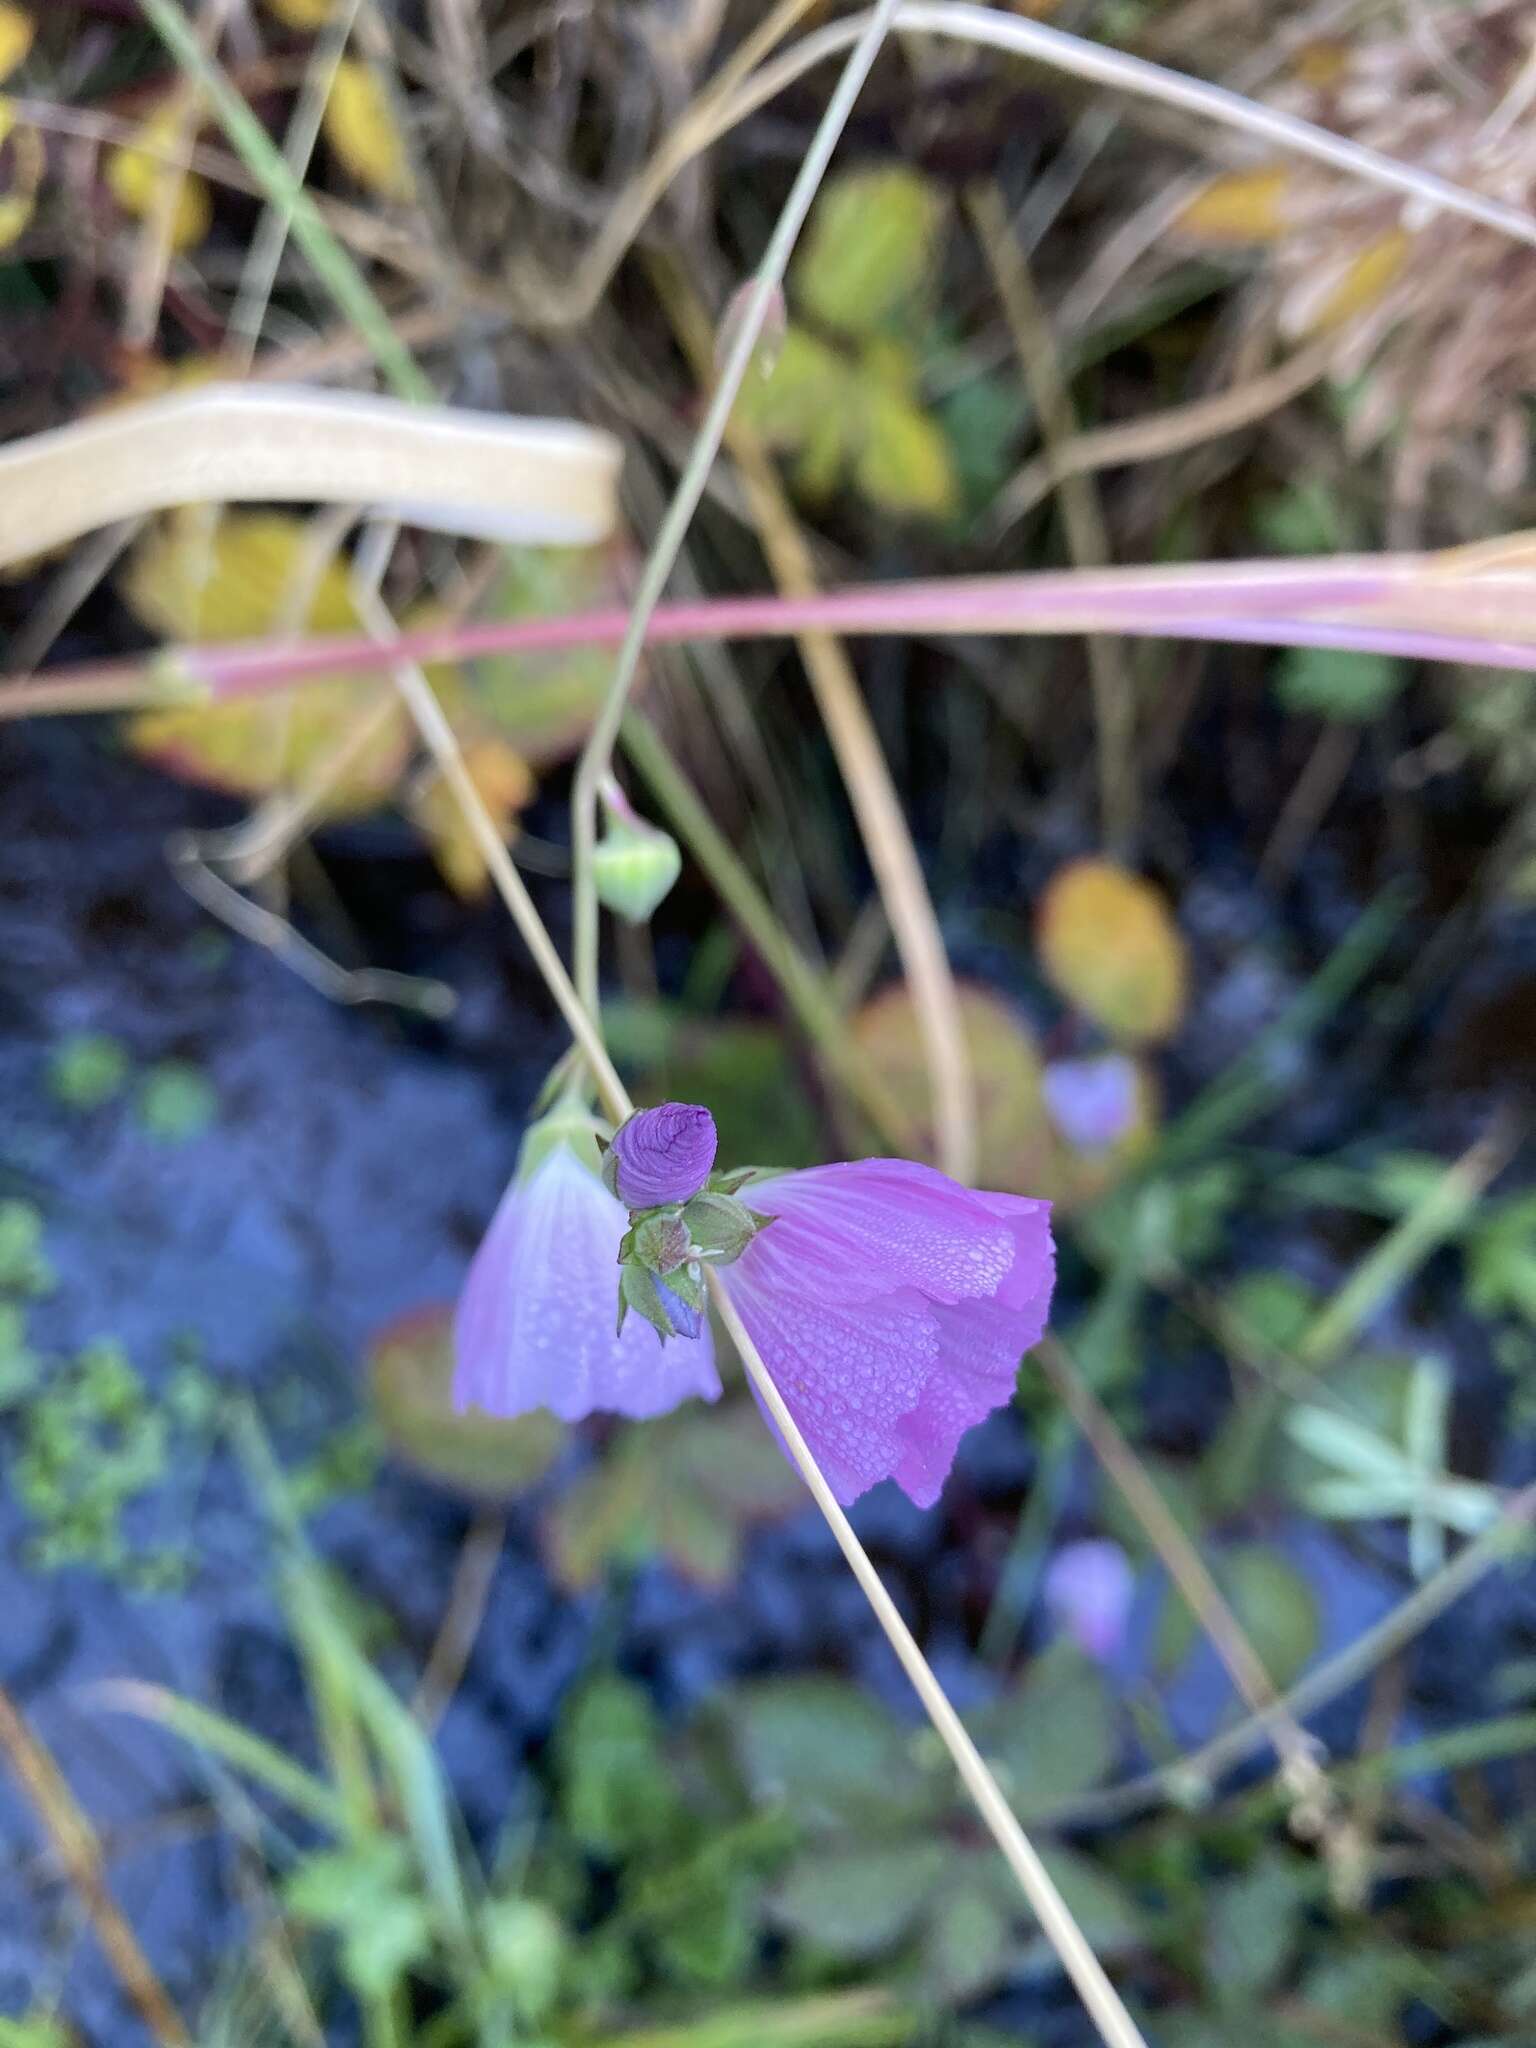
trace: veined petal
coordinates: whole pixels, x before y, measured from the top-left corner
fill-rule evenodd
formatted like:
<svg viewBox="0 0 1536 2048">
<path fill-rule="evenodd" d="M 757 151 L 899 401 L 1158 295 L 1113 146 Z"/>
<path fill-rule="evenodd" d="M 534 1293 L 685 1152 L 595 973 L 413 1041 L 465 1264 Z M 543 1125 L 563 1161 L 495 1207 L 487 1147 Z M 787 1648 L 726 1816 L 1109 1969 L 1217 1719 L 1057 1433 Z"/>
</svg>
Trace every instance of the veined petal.
<svg viewBox="0 0 1536 2048">
<path fill-rule="evenodd" d="M 552 1150 L 527 1180 L 510 1186 L 474 1259 L 460 1299 L 456 1328 L 455 1404 L 509 1417 L 542 1407 L 569 1421 L 600 1409 L 638 1419 L 666 1412 L 691 1394 L 713 1401 L 721 1393 L 707 1324 L 696 1340 L 662 1344 L 655 1331 L 634 1315 L 616 1335 L 619 1243 L 627 1226 L 626 1212 L 567 1146 Z"/>
<path fill-rule="evenodd" d="M 1015 1219 L 989 1205 L 1015 1198 L 978 1196 L 932 1168 L 900 1159 L 872 1159 L 803 1170 L 746 1186 L 741 1195 L 749 1207 L 784 1219 L 755 1240 L 745 1256 L 754 1262 L 793 1246 L 795 1286 L 800 1293 L 845 1303 L 879 1297 L 901 1287 L 916 1287 L 930 1300 L 951 1302 L 993 1296 L 1016 1261 Z"/>
<path fill-rule="evenodd" d="M 837 1498 L 846 1505 L 895 1470 L 905 1451 L 899 1429 L 903 1419 L 921 1400 L 936 1363 L 939 1338 L 930 1313 L 916 1295 L 848 1307 L 797 1298 L 793 1292 L 749 1278 L 742 1262 L 725 1281 L 773 1382 Z"/>
<path fill-rule="evenodd" d="M 1047 1203 L 1009 1195 L 972 1193 L 930 1169 L 898 1161 L 874 1161 L 783 1176 L 747 1189 L 746 1201 L 779 1219 L 750 1243 L 727 1282 L 766 1366 L 838 1498 L 847 1504 L 881 1478 L 893 1477 L 920 1507 L 937 1499 L 963 1434 L 1013 1395 L 1020 1357 L 1042 1335 L 1055 1274 Z"/>
</svg>

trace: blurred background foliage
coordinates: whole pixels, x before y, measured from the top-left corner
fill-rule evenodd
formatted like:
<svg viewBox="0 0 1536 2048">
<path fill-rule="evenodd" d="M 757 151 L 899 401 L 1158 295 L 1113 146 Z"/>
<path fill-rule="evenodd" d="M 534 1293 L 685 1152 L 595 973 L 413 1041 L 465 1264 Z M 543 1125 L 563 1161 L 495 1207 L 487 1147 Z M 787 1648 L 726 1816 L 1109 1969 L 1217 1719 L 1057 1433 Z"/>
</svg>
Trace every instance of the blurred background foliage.
<svg viewBox="0 0 1536 2048">
<path fill-rule="evenodd" d="M 489 894 L 483 860 L 386 681 L 364 668 L 237 704 L 158 703 L 117 720 L 0 726 L 0 1586 L 4 1755 L 0 2048 L 131 2042 L 678 2048 L 1074 2047 L 1090 2036 L 743 1391 L 652 1423 L 467 1422 L 451 1413 L 449 1301 L 561 1038 Z M 1535 1053 L 1536 727 L 1532 680 L 1310 649 L 892 637 L 853 650 L 950 951 L 979 1108 L 979 1184 L 1055 1200 L 1063 1255 L 1055 1349 L 1024 1370 L 1015 1407 L 975 1433 L 932 1516 L 875 1495 L 856 1520 L 1093 1943 L 1164 2048 L 1518 2048 L 1536 2038 L 1536 1616 L 1525 1533 L 1536 1475 L 1536 1204 L 1522 1171 Z M 676 580 L 682 596 L 783 588 L 785 534 L 824 585 L 1015 568 L 1455 545 L 1536 524 L 1528 457 L 1535 266 L 1494 234 L 1000 56 L 914 39 L 884 53 L 809 222 Z M 488 548 L 408 530 L 385 585 L 404 625 L 513 622 L 621 603 L 701 412 L 700 319 L 722 340 L 828 89 L 814 71 L 729 128 L 608 262 L 604 229 L 758 11 L 700 0 L 554 6 L 211 0 L 189 14 L 435 388 L 462 405 L 590 418 L 625 440 L 627 535 L 602 549 Z M 918 1013 L 793 644 L 706 642 L 649 656 L 626 783 L 683 847 L 682 879 L 649 921 L 615 927 L 605 1029 L 639 1097 L 707 1101 L 727 1160 L 789 1166 L 937 1137 Z M 0 398 L 7 437 L 218 376 L 368 383 L 372 353 L 286 237 L 261 254 L 269 193 L 134 0 L 0 1 Z M 1014 11 L 1215 78 L 1523 206 L 1533 199 L 1530 11 L 1507 0 L 1262 9 L 1250 0 L 1039 0 Z M 187 509 L 25 565 L 0 591 L 14 673 L 202 642 L 357 631 L 348 521 L 328 512 Z M 429 675 L 483 799 L 563 933 L 568 778 L 612 657 L 588 649 L 436 662 Z M 1232 1631 L 1318 1742 L 1281 1761 L 1223 1669 L 1184 1541 L 1208 1570 Z M 988 227 L 1000 215 L 1024 272 L 1010 299 Z"/>
</svg>

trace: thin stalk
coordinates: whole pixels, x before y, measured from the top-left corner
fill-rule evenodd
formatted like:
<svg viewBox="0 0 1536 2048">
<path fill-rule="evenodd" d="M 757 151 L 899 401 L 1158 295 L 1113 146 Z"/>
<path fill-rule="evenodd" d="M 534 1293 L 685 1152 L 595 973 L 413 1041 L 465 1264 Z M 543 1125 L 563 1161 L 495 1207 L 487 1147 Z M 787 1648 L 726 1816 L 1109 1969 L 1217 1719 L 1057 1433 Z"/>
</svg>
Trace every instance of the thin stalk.
<svg viewBox="0 0 1536 2048">
<path fill-rule="evenodd" d="M 650 621 L 702 496 L 731 411 L 755 352 L 772 297 L 781 285 L 792 250 L 855 100 L 897 10 L 898 0 L 879 0 L 865 21 L 810 144 L 743 304 L 740 326 L 684 470 L 641 575 L 607 693 L 579 762 L 572 797 L 575 980 L 585 1011 L 595 1016 L 598 998 L 598 908 L 593 860 L 599 784 L 610 770 L 614 743 L 637 672 Z"/>
<path fill-rule="evenodd" d="M 1366 649 L 1420 659 L 1536 671 L 1536 573 L 1522 568 L 1497 572 L 1461 567 L 1454 551 L 1046 572 L 856 586 L 801 599 L 762 595 L 657 605 L 645 637 L 654 644 L 781 638 L 823 628 L 847 636 L 915 634 L 930 638 L 1114 632 L 1155 637 Z M 387 668 L 391 653 L 366 635 L 324 635 L 291 642 L 272 639 L 171 648 L 153 658 L 84 665 L 0 686 L 0 718 L 249 696 L 292 687 L 317 675 Z M 394 653 L 425 663 L 618 642 L 629 628 L 629 613 L 606 609 L 534 619 L 425 626 L 400 635 Z M 595 522 L 613 478 L 599 436 L 568 449 L 567 477 Z M 307 496 L 344 491 L 317 461 Z M 39 465 L 29 479 L 45 497 L 53 472 Z M 521 453 L 517 441 L 497 451 L 503 462 Z M 529 445 L 530 476 L 544 454 Z M 349 502 L 367 494 L 367 486 L 345 492 Z"/>
<path fill-rule="evenodd" d="M 1146 2048 L 1142 2037 L 897 1610 L 796 1425 L 717 1272 L 708 1275 L 714 1302 L 760 1397 L 960 1775 L 964 1784 L 1108 2048 Z M 634 1107 L 511 861 L 480 796 L 466 770 L 453 733 L 420 667 L 395 655 L 392 672 L 425 742 L 439 763 L 492 874 L 591 1071 L 607 1112 L 618 1121 Z M 387 642 L 394 622 L 367 579 L 367 564 L 360 562 L 353 592 L 366 623 Z"/>
<path fill-rule="evenodd" d="M 707 1276 L 715 1306 L 760 1397 L 948 1753 L 966 1789 L 1108 2048 L 1145 2048 L 1143 2037 L 1120 1999 L 899 1612 L 812 1455 L 738 1314 L 725 1275 L 711 1268 Z"/>
<path fill-rule="evenodd" d="M 809 631 L 797 637 L 797 647 L 860 834 L 910 994 L 932 1107 L 937 1164 L 962 1184 L 973 1178 L 977 1151 L 976 1093 L 959 997 L 936 912 L 880 741 L 845 647 L 836 635 Z M 812 598 L 817 590 L 812 553 L 794 517 L 774 463 L 756 435 L 740 420 L 727 420 L 725 436 L 740 475 L 754 523 L 778 588 L 789 598 Z M 679 334 L 701 376 L 708 375 L 708 335 L 703 310 L 689 288 L 677 282 L 667 294 Z"/>
<path fill-rule="evenodd" d="M 103 1951 L 152 2038 L 164 2048 L 191 2048 L 191 2037 L 107 1885 L 100 1843 L 89 1818 L 80 1806 L 53 1757 L 6 1690 L 0 1686 L 0 1752 L 40 1822 L 59 1865 L 75 1887 Z"/>
<path fill-rule="evenodd" d="M 873 1068 L 850 1047 L 844 1017 L 826 978 L 793 942 L 752 875 L 712 817 L 648 717 L 632 708 L 625 716 L 619 737 L 625 754 L 647 784 L 655 801 L 767 966 L 793 1014 L 829 1070 L 868 1119 L 883 1142 L 903 1153 L 914 1143 L 909 1117 Z"/>
<path fill-rule="evenodd" d="M 1281 1695 L 1275 1707 L 1251 1716 L 1180 1759 L 1111 1788 L 1070 1801 L 1046 1817 L 1052 1825 L 1098 1824 L 1121 1820 L 1150 1806 L 1202 1796 L 1221 1774 L 1272 1740 L 1275 1715 L 1283 1713 L 1299 1723 L 1345 1692 L 1402 1649 L 1497 1566 L 1530 1549 L 1536 1510 L 1535 1484 L 1510 1499 L 1498 1520 L 1383 1618 Z"/>
<path fill-rule="evenodd" d="M 1036 290 L 1028 259 L 1016 240 L 996 181 L 977 185 L 968 196 L 968 204 L 1040 422 L 1041 437 L 1050 460 L 1079 436 L 1078 419 L 1045 309 Z M 1089 635 L 1086 644 L 1097 744 L 1100 824 L 1105 844 L 1124 859 L 1134 847 L 1139 806 L 1137 774 L 1135 682 L 1124 651 L 1113 636 Z M 1081 570 L 1103 569 L 1110 561 L 1108 533 L 1096 488 L 1086 473 L 1062 473 L 1056 483 L 1062 524 L 1074 566 Z"/>
<path fill-rule="evenodd" d="M 139 0 L 143 11 L 182 71 L 198 83 L 220 121 L 231 144 L 273 205 L 287 214 L 292 235 L 339 310 L 366 339 L 382 372 L 398 396 L 416 402 L 431 402 L 435 391 L 400 339 L 360 269 L 328 229 L 312 197 L 220 65 L 203 48 L 178 0 Z"/>
</svg>

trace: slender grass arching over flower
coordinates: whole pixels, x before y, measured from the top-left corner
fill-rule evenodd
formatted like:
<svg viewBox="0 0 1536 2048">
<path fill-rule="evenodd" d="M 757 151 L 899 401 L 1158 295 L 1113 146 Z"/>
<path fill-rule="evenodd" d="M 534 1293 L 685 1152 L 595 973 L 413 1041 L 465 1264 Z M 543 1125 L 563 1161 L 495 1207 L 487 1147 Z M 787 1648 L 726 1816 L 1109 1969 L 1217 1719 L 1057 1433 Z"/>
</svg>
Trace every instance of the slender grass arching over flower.
<svg viewBox="0 0 1536 2048">
<path fill-rule="evenodd" d="M 879 1158 L 788 1173 L 712 1172 L 717 1134 L 707 1109 L 670 1102 L 619 1125 L 597 1181 L 593 1126 L 566 1107 L 529 1133 L 522 1165 L 475 1261 L 459 1312 L 457 1400 L 508 1416 L 542 1405 L 570 1420 L 597 1409 L 652 1416 L 693 1394 L 718 1392 L 704 1311 L 703 1267 L 731 1267 L 728 1288 L 742 1320 L 838 1500 L 848 1504 L 880 1480 L 892 1477 L 920 1507 L 936 1501 L 964 1433 L 1012 1396 L 1020 1357 L 1043 1333 L 1055 1273 L 1047 1202 L 971 1191 L 924 1164 Z"/>
</svg>

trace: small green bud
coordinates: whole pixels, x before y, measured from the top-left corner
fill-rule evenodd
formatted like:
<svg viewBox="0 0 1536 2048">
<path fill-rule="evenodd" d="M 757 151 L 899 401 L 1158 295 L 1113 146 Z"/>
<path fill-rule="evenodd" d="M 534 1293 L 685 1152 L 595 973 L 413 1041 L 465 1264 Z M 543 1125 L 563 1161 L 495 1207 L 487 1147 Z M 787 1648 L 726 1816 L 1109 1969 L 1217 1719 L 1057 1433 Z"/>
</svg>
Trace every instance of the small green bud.
<svg viewBox="0 0 1536 2048">
<path fill-rule="evenodd" d="M 665 832 L 645 821 L 633 810 L 615 783 L 601 793 L 607 821 L 604 835 L 592 854 L 592 864 L 597 894 L 602 904 L 636 926 L 646 924 L 677 881 L 681 868 L 681 854 L 675 841 Z"/>
</svg>

